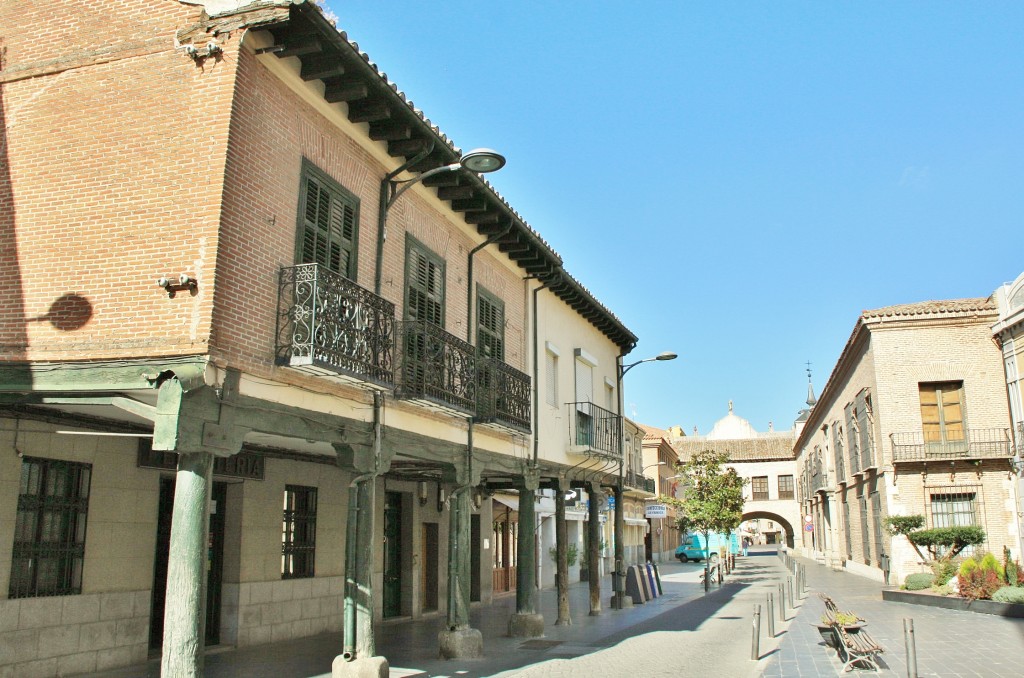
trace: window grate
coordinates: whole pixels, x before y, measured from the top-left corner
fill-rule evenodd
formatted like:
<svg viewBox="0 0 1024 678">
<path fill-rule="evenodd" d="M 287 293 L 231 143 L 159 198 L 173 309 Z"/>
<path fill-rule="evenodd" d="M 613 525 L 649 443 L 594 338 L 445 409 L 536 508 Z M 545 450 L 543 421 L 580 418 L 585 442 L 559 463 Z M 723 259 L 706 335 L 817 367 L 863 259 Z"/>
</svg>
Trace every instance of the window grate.
<svg viewBox="0 0 1024 678">
<path fill-rule="evenodd" d="M 284 494 L 282 530 L 282 561 L 281 570 L 283 579 L 313 577 L 315 572 L 316 517 L 317 505 L 317 489 L 313 487 L 287 485 Z"/>
<path fill-rule="evenodd" d="M 83 562 L 91 471 L 91 465 L 50 459 L 24 457 L 22 463 L 9 591 L 9 598 L 69 595 L 81 593 Z"/>
</svg>

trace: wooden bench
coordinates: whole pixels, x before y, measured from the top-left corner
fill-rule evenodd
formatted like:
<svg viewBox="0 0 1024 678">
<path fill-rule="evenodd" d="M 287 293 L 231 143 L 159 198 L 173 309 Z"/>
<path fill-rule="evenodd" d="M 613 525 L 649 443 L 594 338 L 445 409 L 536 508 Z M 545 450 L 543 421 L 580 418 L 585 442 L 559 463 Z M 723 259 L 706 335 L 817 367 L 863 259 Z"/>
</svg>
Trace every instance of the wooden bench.
<svg viewBox="0 0 1024 678">
<path fill-rule="evenodd" d="M 855 633 L 849 633 L 841 623 L 830 623 L 830 627 L 835 636 L 837 650 L 840 660 L 844 662 L 843 673 L 852 669 L 854 665 L 860 663 L 868 665 L 878 672 L 880 668 L 877 662 L 878 656 L 885 650 L 875 642 L 865 630 L 860 629 Z"/>
<path fill-rule="evenodd" d="M 818 594 L 824 603 L 825 607 L 825 616 L 829 624 L 833 623 L 837 623 L 836 615 L 842 612 L 842 613 L 855 618 L 857 622 L 864 622 L 868 621 L 849 611 L 840 611 L 834 600 L 823 593 Z"/>
</svg>

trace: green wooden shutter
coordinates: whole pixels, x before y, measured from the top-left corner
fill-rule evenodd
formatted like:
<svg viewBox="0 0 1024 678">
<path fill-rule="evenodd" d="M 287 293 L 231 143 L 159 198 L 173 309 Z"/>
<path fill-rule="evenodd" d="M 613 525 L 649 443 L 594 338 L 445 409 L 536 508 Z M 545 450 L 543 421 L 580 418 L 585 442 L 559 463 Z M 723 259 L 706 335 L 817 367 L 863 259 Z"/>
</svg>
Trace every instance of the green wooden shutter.
<svg viewBox="0 0 1024 678">
<path fill-rule="evenodd" d="M 479 289 L 478 294 L 478 308 L 477 319 L 478 325 L 477 338 L 478 350 L 481 356 L 504 361 L 504 305 L 500 300 Z"/>
<path fill-rule="evenodd" d="M 412 320 L 423 320 L 443 327 L 444 321 L 444 271 L 443 262 L 430 254 L 418 244 L 410 242 L 407 253 L 407 289 L 406 318 Z"/>
<path fill-rule="evenodd" d="M 324 266 L 335 272 L 350 278 L 355 277 L 355 259 L 358 216 L 358 200 L 309 165 L 305 169 L 302 197 L 303 203 L 301 211 L 301 263 L 316 263 Z"/>
</svg>

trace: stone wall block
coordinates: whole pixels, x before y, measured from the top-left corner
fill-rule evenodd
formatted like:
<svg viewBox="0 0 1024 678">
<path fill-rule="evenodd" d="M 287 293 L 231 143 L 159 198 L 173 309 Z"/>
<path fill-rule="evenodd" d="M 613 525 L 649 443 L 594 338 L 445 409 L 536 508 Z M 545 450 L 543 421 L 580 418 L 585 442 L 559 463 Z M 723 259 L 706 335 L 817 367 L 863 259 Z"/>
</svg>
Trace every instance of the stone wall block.
<svg viewBox="0 0 1024 678">
<path fill-rule="evenodd" d="M 311 627 L 309 619 L 301 619 L 294 622 L 292 625 L 291 638 L 299 638 L 308 637 L 311 633 Z"/>
<path fill-rule="evenodd" d="M 99 621 L 99 596 L 70 596 L 63 599 L 63 603 L 61 619 L 61 623 L 65 625 L 72 624 L 78 624 Z"/>
<path fill-rule="evenodd" d="M 272 598 L 272 587 L 276 582 L 254 582 L 247 585 L 249 592 L 249 603 L 254 605 L 271 602 Z"/>
<path fill-rule="evenodd" d="M 277 642 L 289 640 L 294 636 L 292 636 L 293 622 L 286 622 L 273 625 L 270 630 L 271 632 L 271 642 Z"/>
<path fill-rule="evenodd" d="M 149 619 L 151 613 L 152 591 L 148 590 L 138 591 L 133 593 L 132 612 L 131 616 Z"/>
<path fill-rule="evenodd" d="M 249 629 L 260 626 L 262 617 L 261 612 L 261 606 L 257 605 L 250 605 L 240 609 L 239 614 L 239 629 Z"/>
<path fill-rule="evenodd" d="M 16 630 L 19 625 L 20 612 L 22 600 L 18 599 L 12 600 L 0 600 L 0 633 Z"/>
<path fill-rule="evenodd" d="M 292 580 L 292 599 L 307 599 L 311 597 L 312 593 L 312 579 L 299 579 L 295 580 Z"/>
<path fill-rule="evenodd" d="M 302 601 L 296 600 L 290 600 L 280 605 L 282 614 L 281 619 L 282 622 L 293 622 L 301 618 L 302 614 Z"/>
<path fill-rule="evenodd" d="M 82 625 L 80 631 L 80 640 L 79 649 L 83 651 L 91 651 L 108 649 L 115 646 L 116 630 L 116 621 L 110 621 L 96 622 Z"/>
<path fill-rule="evenodd" d="M 120 667 L 130 664 L 132 659 L 132 648 L 127 646 L 97 651 L 97 670 L 102 671 L 111 668 Z"/>
<path fill-rule="evenodd" d="M 262 626 L 250 629 L 248 633 L 248 645 L 260 645 L 268 643 L 271 641 L 271 626 Z"/>
<path fill-rule="evenodd" d="M 307 620 L 322 616 L 321 613 L 321 601 L 318 599 L 308 599 L 300 601 L 301 605 L 301 618 Z"/>
<path fill-rule="evenodd" d="M 74 675 L 84 673 L 90 673 L 96 671 L 96 652 L 81 652 L 79 653 L 66 655 L 57 658 L 57 675 L 63 676 Z"/>
<path fill-rule="evenodd" d="M 115 642 L 117 646 L 134 645 L 148 641 L 149 628 L 148 619 L 138 618 L 124 619 L 116 621 Z"/>
<path fill-rule="evenodd" d="M 34 660 L 38 658 L 38 630 L 20 630 L 0 633 L 0 655 L 7 663 L 16 663 Z"/>
<path fill-rule="evenodd" d="M 315 578 L 311 580 L 311 597 L 316 598 L 321 598 L 330 594 L 331 586 L 331 578 Z"/>
<path fill-rule="evenodd" d="M 50 678 L 56 674 L 59 661 L 55 658 L 50 658 L 23 663 L 16 666 L 15 675 L 19 678 Z"/>
<path fill-rule="evenodd" d="M 267 603 L 259 606 L 261 617 L 261 622 L 264 626 L 269 625 L 280 624 L 283 620 L 283 612 L 281 604 Z"/>
<path fill-rule="evenodd" d="M 64 602 L 64 597 L 43 597 L 39 598 L 27 598 L 20 600 L 20 606 L 14 610 L 14 619 L 20 629 L 38 628 L 58 625 L 61 619 Z"/>
<path fill-rule="evenodd" d="M 292 581 L 288 580 L 280 580 L 282 581 L 273 582 L 271 589 L 272 589 L 272 596 L 271 600 L 274 602 L 280 602 L 292 600 L 294 598 L 293 591 Z"/>
<path fill-rule="evenodd" d="M 126 619 L 134 616 L 134 592 L 101 593 L 100 598 L 99 616 L 100 620 L 107 620 Z"/>
<path fill-rule="evenodd" d="M 79 649 L 80 626 L 72 625 L 70 626 L 57 626 L 44 628 L 39 633 L 39 640 L 38 657 L 47 658 L 76 653 Z"/>
</svg>

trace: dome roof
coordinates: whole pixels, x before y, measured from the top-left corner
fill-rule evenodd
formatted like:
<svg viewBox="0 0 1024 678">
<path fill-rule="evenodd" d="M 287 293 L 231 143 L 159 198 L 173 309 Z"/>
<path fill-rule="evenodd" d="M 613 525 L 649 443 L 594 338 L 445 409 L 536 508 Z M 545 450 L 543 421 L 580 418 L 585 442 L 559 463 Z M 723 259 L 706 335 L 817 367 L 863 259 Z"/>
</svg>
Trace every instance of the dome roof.
<svg viewBox="0 0 1024 678">
<path fill-rule="evenodd" d="M 734 414 L 732 400 L 729 403 L 729 413 L 724 417 L 716 422 L 711 431 L 705 438 L 709 440 L 727 440 L 750 439 L 758 437 L 758 433 L 748 421 Z"/>
</svg>

